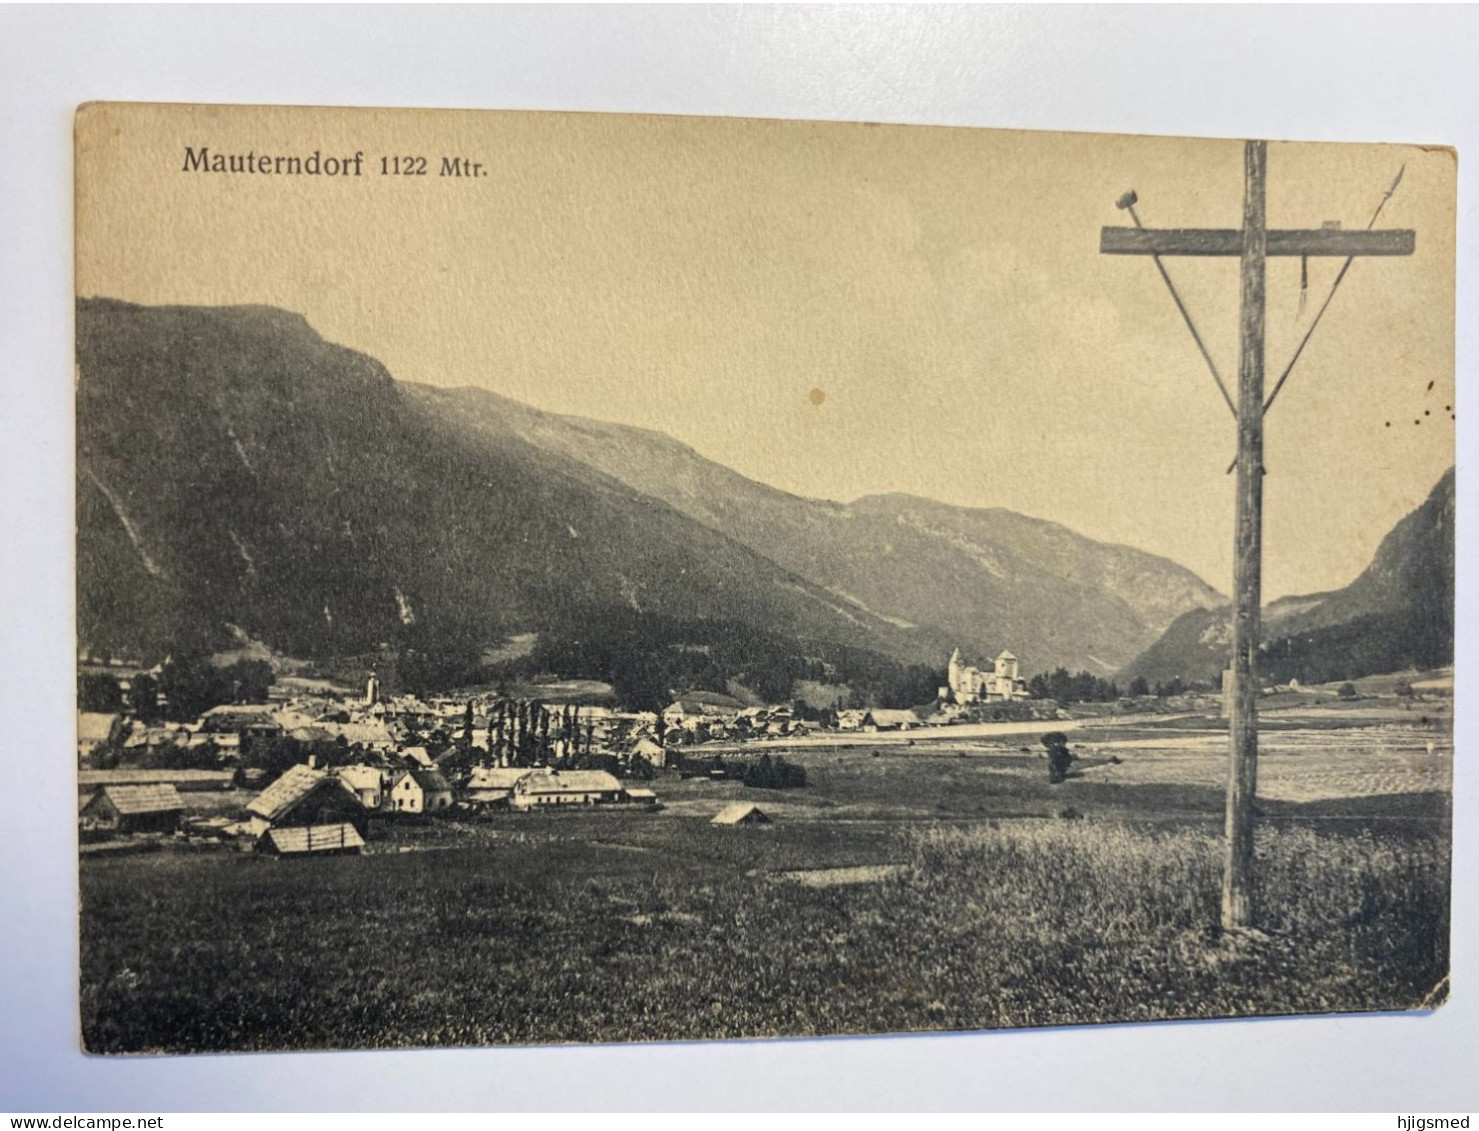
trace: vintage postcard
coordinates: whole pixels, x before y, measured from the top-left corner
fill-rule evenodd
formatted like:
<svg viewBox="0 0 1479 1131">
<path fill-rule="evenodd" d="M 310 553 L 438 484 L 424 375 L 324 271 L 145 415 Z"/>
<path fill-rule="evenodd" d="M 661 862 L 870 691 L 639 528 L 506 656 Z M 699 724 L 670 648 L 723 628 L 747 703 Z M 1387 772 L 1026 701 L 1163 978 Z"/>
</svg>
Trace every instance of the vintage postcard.
<svg viewBox="0 0 1479 1131">
<path fill-rule="evenodd" d="M 76 118 L 76 509 L 81 1039 L 95 1054 L 795 1037 L 1437 1007 L 1448 995 L 1453 685 L 1455 153 L 1442 147 L 1215 140 L 654 116 L 94 103 Z"/>
</svg>

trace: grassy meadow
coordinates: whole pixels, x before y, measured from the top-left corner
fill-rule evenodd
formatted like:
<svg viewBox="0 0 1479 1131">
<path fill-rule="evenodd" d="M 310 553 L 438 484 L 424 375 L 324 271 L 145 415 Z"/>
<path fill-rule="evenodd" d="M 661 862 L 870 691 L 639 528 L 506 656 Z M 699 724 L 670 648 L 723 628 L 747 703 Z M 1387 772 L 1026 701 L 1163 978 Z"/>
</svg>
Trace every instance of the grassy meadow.
<svg viewBox="0 0 1479 1131">
<path fill-rule="evenodd" d="M 1074 779 L 1049 787 L 1043 761 L 1011 742 L 848 748 L 800 754 L 811 784 L 778 794 L 715 781 L 658 778 L 663 812 L 504 813 L 485 821 L 392 827 L 360 857 L 281 861 L 228 852 L 160 852 L 82 861 L 82 1015 L 85 1046 L 93 1052 L 369 1047 L 797 1036 L 1419 1007 L 1447 974 L 1450 744 L 1442 733 L 1407 724 L 1270 743 L 1257 846 L 1261 933 L 1224 939 L 1216 930 L 1220 878 L 1221 750 L 1184 731 L 1083 734 Z M 776 818 L 770 827 L 715 828 L 707 820 L 726 801 L 752 798 Z"/>
</svg>

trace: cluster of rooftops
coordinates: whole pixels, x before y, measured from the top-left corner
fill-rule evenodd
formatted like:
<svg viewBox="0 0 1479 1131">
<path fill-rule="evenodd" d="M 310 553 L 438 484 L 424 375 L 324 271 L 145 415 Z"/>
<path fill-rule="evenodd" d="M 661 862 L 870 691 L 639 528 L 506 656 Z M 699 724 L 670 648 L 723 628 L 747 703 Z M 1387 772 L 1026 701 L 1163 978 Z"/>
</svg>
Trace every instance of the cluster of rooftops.
<svg viewBox="0 0 1479 1131">
<path fill-rule="evenodd" d="M 524 810 L 553 806 L 612 804 L 655 807 L 657 795 L 649 789 L 628 787 L 608 772 L 543 768 L 476 768 L 457 791 L 438 770 L 413 768 L 391 773 L 374 766 L 323 768 L 302 764 L 291 767 L 246 804 L 238 816 L 187 820 L 185 803 L 174 783 L 103 784 L 90 793 L 81 806 L 80 819 L 84 830 L 119 834 L 184 830 L 252 844 L 258 851 L 277 854 L 354 852 L 363 846 L 369 819 L 377 814 L 420 815 L 500 807 Z"/>
</svg>

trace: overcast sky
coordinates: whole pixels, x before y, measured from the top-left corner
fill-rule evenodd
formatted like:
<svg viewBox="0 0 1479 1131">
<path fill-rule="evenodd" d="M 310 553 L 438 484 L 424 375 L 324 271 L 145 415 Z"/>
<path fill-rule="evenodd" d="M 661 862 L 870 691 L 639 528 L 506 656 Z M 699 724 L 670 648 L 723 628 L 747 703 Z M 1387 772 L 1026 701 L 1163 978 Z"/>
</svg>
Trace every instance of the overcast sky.
<svg viewBox="0 0 1479 1131">
<path fill-rule="evenodd" d="M 1225 592 L 1231 587 L 1234 424 L 1149 259 L 1099 255 L 1099 226 L 1129 222 L 1113 201 L 1133 187 L 1148 226 L 1239 226 L 1242 194 L 1242 143 L 931 128 L 615 116 L 173 108 L 110 109 L 83 116 L 79 137 L 79 293 L 150 303 L 269 303 L 303 313 L 325 338 L 371 353 L 403 380 L 484 387 L 546 409 L 659 429 L 749 476 L 792 492 L 840 500 L 899 490 L 966 506 L 1002 506 L 1175 558 Z M 1269 155 L 1269 225 L 1362 228 L 1401 165 L 1407 171 L 1380 224 L 1419 230 L 1413 258 L 1357 260 L 1268 422 L 1265 597 L 1335 588 L 1358 574 L 1391 524 L 1420 502 L 1452 460 L 1454 161 L 1440 150 L 1272 144 Z M 1167 260 L 1226 380 L 1236 381 L 1238 274 L 1235 259 Z M 1270 261 L 1267 364 L 1272 384 L 1332 281 L 1340 260 L 1311 260 L 1309 303 L 1300 315 L 1298 260 Z M 230 153 L 365 155 L 360 179 L 184 173 L 186 145 Z M 428 177 L 380 177 L 380 156 L 426 155 Z M 437 177 L 442 155 L 480 160 L 486 177 Z"/>
</svg>

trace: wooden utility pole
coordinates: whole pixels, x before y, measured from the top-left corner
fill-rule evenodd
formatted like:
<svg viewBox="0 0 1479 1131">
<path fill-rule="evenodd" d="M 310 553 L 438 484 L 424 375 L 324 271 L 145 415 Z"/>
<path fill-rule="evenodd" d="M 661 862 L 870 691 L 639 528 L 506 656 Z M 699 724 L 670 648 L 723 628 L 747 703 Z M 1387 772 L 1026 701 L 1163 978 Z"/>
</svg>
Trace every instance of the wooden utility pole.
<svg viewBox="0 0 1479 1131">
<path fill-rule="evenodd" d="M 1338 256 L 1347 259 L 1335 286 L 1356 256 L 1412 255 L 1416 234 L 1410 230 L 1343 231 L 1338 229 L 1267 231 L 1266 224 L 1267 142 L 1245 142 L 1245 188 L 1243 224 L 1240 230 L 1216 229 L 1151 230 L 1140 227 L 1133 191 L 1120 200 L 1137 222 L 1134 228 L 1106 227 L 1101 230 L 1101 254 L 1153 255 L 1159 267 L 1161 256 L 1237 256 L 1240 260 L 1241 290 L 1237 425 L 1235 552 L 1230 748 L 1225 827 L 1226 837 L 1221 919 L 1224 930 L 1243 929 L 1253 924 L 1253 808 L 1257 777 L 1259 680 L 1255 663 L 1260 642 L 1263 455 L 1263 418 L 1270 402 L 1264 400 L 1265 322 L 1265 263 L 1268 256 Z M 1161 273 L 1216 378 L 1222 383 L 1164 267 Z"/>
<path fill-rule="evenodd" d="M 1220 913 L 1224 929 L 1248 926 L 1252 921 L 1253 800 L 1255 796 L 1258 746 L 1257 713 L 1259 686 L 1255 664 L 1260 635 L 1263 450 L 1263 422 L 1266 224 L 1266 142 L 1249 140 L 1245 145 L 1245 194 L 1241 256 L 1240 337 L 1232 672 L 1229 769 L 1225 813 L 1225 862 Z"/>
</svg>

